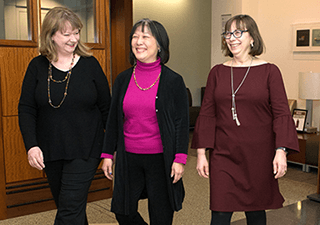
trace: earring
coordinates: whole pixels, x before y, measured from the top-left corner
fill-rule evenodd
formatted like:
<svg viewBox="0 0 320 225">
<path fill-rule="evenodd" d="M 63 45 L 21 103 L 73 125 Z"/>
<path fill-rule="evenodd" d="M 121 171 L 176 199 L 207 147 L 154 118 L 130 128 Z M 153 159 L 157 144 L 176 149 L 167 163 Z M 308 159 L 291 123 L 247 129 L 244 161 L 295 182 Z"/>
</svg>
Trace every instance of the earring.
<svg viewBox="0 0 320 225">
<path fill-rule="evenodd" d="M 160 47 L 158 50 L 159 54 L 161 51 Z"/>
<path fill-rule="evenodd" d="M 252 49 L 254 47 L 254 43 L 253 42 L 250 44 L 251 46 Z"/>
</svg>

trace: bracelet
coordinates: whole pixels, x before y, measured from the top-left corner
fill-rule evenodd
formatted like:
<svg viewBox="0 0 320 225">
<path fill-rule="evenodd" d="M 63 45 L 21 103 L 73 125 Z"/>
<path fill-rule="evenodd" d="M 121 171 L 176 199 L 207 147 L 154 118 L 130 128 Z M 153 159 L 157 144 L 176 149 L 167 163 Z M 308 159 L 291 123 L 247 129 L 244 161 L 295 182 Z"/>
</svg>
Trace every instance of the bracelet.
<svg viewBox="0 0 320 225">
<path fill-rule="evenodd" d="M 283 150 L 287 155 L 288 153 L 288 152 L 285 147 L 279 147 L 275 150 L 277 151 L 278 150 Z"/>
</svg>

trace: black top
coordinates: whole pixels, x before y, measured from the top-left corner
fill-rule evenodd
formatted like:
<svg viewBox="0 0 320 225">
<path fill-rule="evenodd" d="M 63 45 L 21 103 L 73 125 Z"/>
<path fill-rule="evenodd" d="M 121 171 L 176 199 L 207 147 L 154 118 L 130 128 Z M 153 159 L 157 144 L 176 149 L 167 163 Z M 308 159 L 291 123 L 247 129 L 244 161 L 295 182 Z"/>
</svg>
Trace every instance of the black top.
<svg viewBox="0 0 320 225">
<path fill-rule="evenodd" d="M 108 115 L 111 100 L 109 87 L 107 79 L 98 61 L 93 57 L 84 58 L 82 56 L 72 70 L 67 96 L 61 107 L 56 109 L 49 105 L 48 100 L 48 70 L 49 62 L 45 56 L 38 56 L 31 61 L 26 72 L 22 87 L 22 91 L 18 108 L 19 114 L 19 124 L 27 151 L 32 147 L 39 146 L 43 152 L 45 161 L 51 161 L 63 159 L 87 158 L 90 157 L 98 158 L 100 157 L 104 133 L 104 129 Z M 60 84 L 50 81 L 50 92 L 53 105 L 57 106 L 63 98 L 66 82 Z M 63 80 L 67 73 L 52 66 L 52 75 L 54 80 Z"/>
</svg>

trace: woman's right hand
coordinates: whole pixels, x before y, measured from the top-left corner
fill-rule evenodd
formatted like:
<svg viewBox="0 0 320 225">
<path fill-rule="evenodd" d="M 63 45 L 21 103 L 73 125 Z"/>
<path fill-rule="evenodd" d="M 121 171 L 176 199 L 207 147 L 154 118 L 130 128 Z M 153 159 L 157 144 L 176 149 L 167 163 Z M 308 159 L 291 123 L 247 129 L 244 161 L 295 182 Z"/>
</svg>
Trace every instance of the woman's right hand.
<svg viewBox="0 0 320 225">
<path fill-rule="evenodd" d="M 110 180 L 114 179 L 113 178 L 113 174 L 112 170 L 113 164 L 113 160 L 109 158 L 104 158 L 103 161 L 101 169 L 103 170 L 106 177 Z"/>
<path fill-rule="evenodd" d="M 37 146 L 30 148 L 28 151 L 28 161 L 30 165 L 31 166 L 39 170 L 43 170 L 45 167 L 44 163 L 44 159 L 43 154 L 41 150 L 38 146 Z"/>
<path fill-rule="evenodd" d="M 209 178 L 209 167 L 207 159 L 205 154 L 206 150 L 205 148 L 198 148 L 197 151 L 197 166 L 196 168 L 198 172 L 199 176 L 206 178 Z"/>
</svg>

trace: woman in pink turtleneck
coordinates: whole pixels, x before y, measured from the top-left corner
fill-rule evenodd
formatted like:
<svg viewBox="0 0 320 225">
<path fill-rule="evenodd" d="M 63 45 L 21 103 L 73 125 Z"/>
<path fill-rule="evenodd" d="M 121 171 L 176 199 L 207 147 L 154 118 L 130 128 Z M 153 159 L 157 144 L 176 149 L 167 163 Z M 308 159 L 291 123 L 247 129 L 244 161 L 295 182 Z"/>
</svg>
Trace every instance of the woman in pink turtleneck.
<svg viewBox="0 0 320 225">
<path fill-rule="evenodd" d="M 130 36 L 130 43 L 131 47 L 130 60 L 133 67 L 119 74 L 116 79 L 113 87 L 112 102 L 105 135 L 102 158 L 104 158 L 102 168 L 108 179 L 113 179 L 113 155 L 117 151 L 117 157 L 115 169 L 114 189 L 111 210 L 115 215 L 120 225 L 143 225 L 147 224 L 138 212 L 138 201 L 143 198 L 148 198 L 150 224 L 157 225 L 172 225 L 173 213 L 181 209 L 184 196 L 182 177 L 187 157 L 189 130 L 188 99 L 185 85 L 182 77 L 164 65 L 169 60 L 169 39 L 165 29 L 159 22 L 146 19 L 138 21 L 133 27 Z"/>
</svg>

